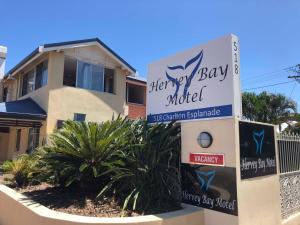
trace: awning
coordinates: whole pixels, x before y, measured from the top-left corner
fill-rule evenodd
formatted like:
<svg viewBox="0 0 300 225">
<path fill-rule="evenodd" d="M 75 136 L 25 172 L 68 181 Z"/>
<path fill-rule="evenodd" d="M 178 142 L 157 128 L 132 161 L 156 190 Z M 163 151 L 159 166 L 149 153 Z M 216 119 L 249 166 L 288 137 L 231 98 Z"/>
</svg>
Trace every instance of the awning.
<svg viewBox="0 0 300 225">
<path fill-rule="evenodd" d="M 46 119 L 47 115 L 45 111 L 34 101 L 30 98 L 26 98 L 28 99 L 0 103 L 0 126 L 7 126 L 30 127 L 40 127 L 41 125 L 41 121 Z"/>
</svg>

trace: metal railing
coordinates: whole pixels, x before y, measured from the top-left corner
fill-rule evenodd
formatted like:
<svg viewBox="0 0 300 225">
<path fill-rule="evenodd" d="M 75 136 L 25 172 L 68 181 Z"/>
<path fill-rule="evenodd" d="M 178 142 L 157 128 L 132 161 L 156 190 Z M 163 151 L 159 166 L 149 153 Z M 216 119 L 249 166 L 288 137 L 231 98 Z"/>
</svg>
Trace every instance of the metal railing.
<svg viewBox="0 0 300 225">
<path fill-rule="evenodd" d="M 286 173 L 290 172 L 299 171 L 300 169 L 300 135 L 298 134 L 286 133 L 280 133 L 282 134 L 278 134 L 277 138 L 279 154 L 280 173 Z"/>
<path fill-rule="evenodd" d="M 282 133 L 277 135 L 277 139 L 279 156 L 280 174 L 280 186 L 281 204 L 281 208 L 282 218 L 287 218 L 292 215 L 300 211 L 300 134 Z"/>
</svg>

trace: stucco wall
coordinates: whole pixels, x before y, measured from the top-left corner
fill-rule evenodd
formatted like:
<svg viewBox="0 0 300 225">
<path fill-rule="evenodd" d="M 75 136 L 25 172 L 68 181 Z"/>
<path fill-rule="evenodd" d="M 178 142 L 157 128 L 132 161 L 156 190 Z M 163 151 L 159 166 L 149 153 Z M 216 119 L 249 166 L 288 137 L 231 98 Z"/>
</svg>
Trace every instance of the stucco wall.
<svg viewBox="0 0 300 225">
<path fill-rule="evenodd" d="M 135 224 L 148 225 L 203 225 L 203 210 L 192 206 L 184 205 L 182 210 L 172 212 L 163 214 L 155 215 L 133 217 L 113 218 L 105 218 L 89 217 L 72 215 L 54 211 L 35 203 L 29 201 L 26 197 L 3 185 L 0 185 L 0 224 L 3 225 L 76 225 L 85 225 L 89 224 L 100 225 L 122 225 L 126 224 L 131 225 Z"/>
<path fill-rule="evenodd" d="M 0 133 L 0 161 L 3 161 L 12 159 L 21 154 L 25 153 L 28 147 L 28 140 L 29 128 L 27 127 L 11 127 L 9 133 Z M 45 122 L 43 122 L 43 124 L 41 128 L 40 129 L 40 137 L 39 141 L 40 145 L 45 141 L 46 137 L 46 129 Z M 19 151 L 16 151 L 16 143 L 17 129 L 21 129 L 21 132 L 20 147 Z"/>
<path fill-rule="evenodd" d="M 298 214 L 293 214 L 295 215 L 291 216 L 287 219 L 283 220 L 283 223 L 281 224 L 286 225 L 300 225 L 300 213 L 296 213 Z"/>
<path fill-rule="evenodd" d="M 126 77 L 120 69 L 115 68 L 115 94 L 87 90 L 73 87 L 63 86 L 64 55 L 63 53 L 51 53 L 49 62 L 49 77 L 48 81 L 49 95 L 47 125 L 47 134 L 52 133 L 57 124 L 57 120 L 62 120 L 73 119 L 75 113 L 81 113 L 86 114 L 86 121 L 90 121 L 99 122 L 111 119 L 113 114 L 116 116 L 119 114 L 124 115 L 125 102 Z M 79 50 L 68 50 L 65 54 L 78 57 L 78 58 L 83 59 L 88 56 L 88 52 L 90 52 L 91 60 L 93 62 L 97 59 L 101 61 L 101 57 L 97 48 L 88 47 L 87 49 L 83 48 Z M 113 66 L 114 64 L 106 60 L 103 64 Z"/>
</svg>

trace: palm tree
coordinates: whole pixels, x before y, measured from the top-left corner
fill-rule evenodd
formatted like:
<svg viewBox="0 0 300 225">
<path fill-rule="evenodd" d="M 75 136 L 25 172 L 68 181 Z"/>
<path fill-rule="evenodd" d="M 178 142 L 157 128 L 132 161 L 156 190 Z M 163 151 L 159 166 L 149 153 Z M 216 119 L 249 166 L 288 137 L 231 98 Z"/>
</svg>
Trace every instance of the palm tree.
<svg viewBox="0 0 300 225">
<path fill-rule="evenodd" d="M 292 100 L 281 94 L 276 94 L 264 92 L 258 94 L 246 92 L 242 95 L 243 116 L 247 119 L 255 121 L 268 123 L 279 124 L 288 120 L 292 119 L 294 114 L 296 113 L 297 106 L 296 102 Z"/>
<path fill-rule="evenodd" d="M 99 178 L 104 179 L 103 175 L 108 173 L 109 169 L 116 164 L 120 163 L 118 155 L 121 150 L 125 147 L 131 134 L 130 123 L 128 119 L 123 119 L 119 117 L 113 120 L 104 122 L 100 124 L 94 123 L 87 123 L 71 121 L 65 121 L 63 128 L 53 133 L 50 137 L 51 141 L 50 145 L 45 146 L 39 149 L 40 161 L 41 167 L 47 167 L 47 170 L 54 181 L 53 182 L 61 185 L 68 186 L 72 184 L 76 184 L 80 186 L 82 190 L 90 189 L 88 187 L 100 188 L 95 184 L 99 183 Z"/>
</svg>

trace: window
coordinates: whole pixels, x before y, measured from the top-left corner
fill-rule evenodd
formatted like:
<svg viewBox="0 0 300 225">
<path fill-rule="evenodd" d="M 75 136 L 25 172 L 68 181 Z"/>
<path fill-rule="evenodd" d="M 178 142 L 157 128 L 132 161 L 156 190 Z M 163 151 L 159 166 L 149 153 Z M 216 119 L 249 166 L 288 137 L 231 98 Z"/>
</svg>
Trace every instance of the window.
<svg viewBox="0 0 300 225">
<path fill-rule="evenodd" d="M 113 69 L 105 68 L 104 73 L 104 91 L 110 93 L 114 93 L 114 71 Z"/>
<path fill-rule="evenodd" d="M 74 59 L 73 58 L 65 57 L 64 62 L 64 70 L 63 85 L 75 87 L 76 85 L 76 77 L 77 65 L 77 61 Z"/>
<path fill-rule="evenodd" d="M 57 126 L 56 124 L 57 129 L 61 129 L 62 128 L 65 121 L 63 120 L 57 120 Z"/>
<path fill-rule="evenodd" d="M 23 96 L 46 85 L 47 85 L 48 79 L 48 60 L 46 60 L 41 63 L 37 65 L 34 69 L 24 75 L 22 79 L 22 84 L 21 91 L 18 95 Z"/>
<path fill-rule="evenodd" d="M 34 70 L 32 70 L 23 76 L 22 85 L 22 96 L 23 96 L 33 91 L 34 89 Z"/>
<path fill-rule="evenodd" d="M 76 86 L 82 88 L 86 89 L 99 91 L 103 91 L 103 85 L 104 87 L 103 80 L 103 67 L 99 65 L 95 65 L 87 63 L 80 61 L 78 61 L 78 65 L 77 78 Z"/>
<path fill-rule="evenodd" d="M 21 129 L 17 129 L 16 138 L 16 151 L 19 151 L 20 149 L 21 134 Z"/>
<path fill-rule="evenodd" d="M 3 93 L 2 98 L 3 102 L 6 102 L 7 98 L 8 88 L 6 87 L 3 88 Z"/>
<path fill-rule="evenodd" d="M 69 57 L 65 57 L 64 62 L 64 73 L 63 84 L 67 86 L 77 87 L 101 92 L 105 92 L 114 93 L 114 70 L 106 68 L 99 64 L 93 64 L 77 60 Z"/>
<path fill-rule="evenodd" d="M 86 114 L 76 113 L 74 113 L 74 121 L 84 122 L 86 117 Z"/>
<path fill-rule="evenodd" d="M 9 133 L 10 131 L 9 127 L 0 127 L 0 133 Z"/>
<path fill-rule="evenodd" d="M 46 85 L 47 85 L 48 75 L 48 60 L 45 61 L 39 64 L 36 68 L 36 72 L 35 85 L 35 89 L 38 89 Z"/>
<path fill-rule="evenodd" d="M 145 102 L 145 88 L 144 86 L 140 86 L 127 83 L 127 102 L 131 103 L 140 104 L 144 104 Z"/>
<path fill-rule="evenodd" d="M 27 152 L 30 153 L 34 151 L 39 145 L 39 135 L 40 129 L 38 128 L 29 128 L 28 141 L 28 145 Z"/>
</svg>

